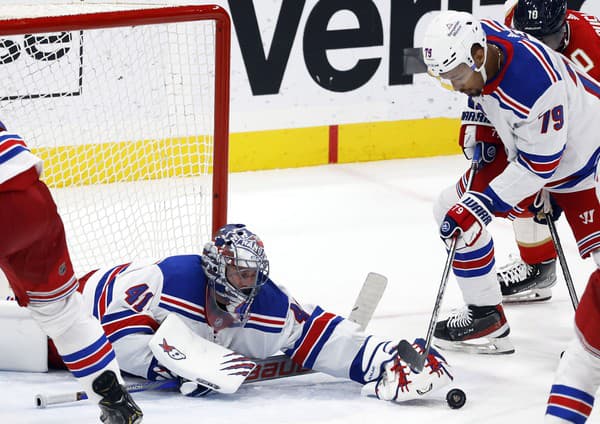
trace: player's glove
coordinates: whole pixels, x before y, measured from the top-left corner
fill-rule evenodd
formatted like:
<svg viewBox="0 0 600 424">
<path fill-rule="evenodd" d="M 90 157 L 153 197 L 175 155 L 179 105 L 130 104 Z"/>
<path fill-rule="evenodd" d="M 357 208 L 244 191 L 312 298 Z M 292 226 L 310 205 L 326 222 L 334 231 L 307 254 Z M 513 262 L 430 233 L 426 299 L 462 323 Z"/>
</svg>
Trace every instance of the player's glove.
<svg viewBox="0 0 600 424">
<path fill-rule="evenodd" d="M 381 375 L 377 381 L 364 385 L 362 391 L 362 395 L 371 395 L 383 400 L 401 402 L 424 396 L 450 383 L 453 379 L 449 366 L 446 361 L 434 348 L 430 348 L 423 370 L 419 373 L 411 369 L 408 364 L 401 360 L 397 355 L 382 364 L 383 369 Z M 413 347 L 421 354 L 425 343 L 424 339 L 416 339 L 413 343 Z"/>
<path fill-rule="evenodd" d="M 492 221 L 491 202 L 484 194 L 472 191 L 467 191 L 454 206 L 452 206 L 445 216 L 440 227 L 440 236 L 449 247 L 453 236 L 458 236 L 456 248 L 458 249 L 470 246 L 476 242 L 485 226 Z"/>
<path fill-rule="evenodd" d="M 181 392 L 184 396 L 193 397 L 201 397 L 206 395 L 212 392 L 212 389 L 198 384 L 189 380 L 187 380 L 181 377 L 178 377 L 180 382 L 179 388 L 180 394 Z"/>
<path fill-rule="evenodd" d="M 179 376 L 160 364 L 155 359 L 151 369 L 151 379 L 159 381 L 162 380 L 176 380 L 178 383 L 178 388 L 181 394 L 190 397 L 199 397 L 204 396 L 212 391 L 211 389 L 191 381 Z"/>
<path fill-rule="evenodd" d="M 541 190 L 537 195 L 532 204 L 528 208 L 533 214 L 534 221 L 540 224 L 547 225 L 545 214 L 546 212 L 553 221 L 557 221 L 562 213 L 562 208 L 558 205 L 553 197 L 545 190 Z"/>
<path fill-rule="evenodd" d="M 463 153 L 467 159 L 472 160 L 475 148 L 481 148 L 480 162 L 489 163 L 493 161 L 496 155 L 497 149 L 503 148 L 502 142 L 498 134 L 483 112 L 469 108 L 462 112 L 462 123 L 459 134 L 459 145 L 463 148 Z"/>
</svg>

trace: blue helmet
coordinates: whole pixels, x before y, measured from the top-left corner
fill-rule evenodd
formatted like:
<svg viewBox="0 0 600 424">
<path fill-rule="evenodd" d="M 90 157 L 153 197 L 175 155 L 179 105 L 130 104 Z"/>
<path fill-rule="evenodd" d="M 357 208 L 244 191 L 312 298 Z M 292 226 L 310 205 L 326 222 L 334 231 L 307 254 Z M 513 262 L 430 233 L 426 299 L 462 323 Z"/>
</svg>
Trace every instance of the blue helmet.
<svg viewBox="0 0 600 424">
<path fill-rule="evenodd" d="M 564 41 L 565 25 L 567 10 L 567 0 L 519 0 L 516 6 L 514 14 L 513 23 L 516 29 L 527 33 L 543 41 L 552 48 L 556 49 L 560 46 L 554 46 L 548 42 L 550 36 L 557 34 L 561 36 L 559 41 Z"/>
</svg>

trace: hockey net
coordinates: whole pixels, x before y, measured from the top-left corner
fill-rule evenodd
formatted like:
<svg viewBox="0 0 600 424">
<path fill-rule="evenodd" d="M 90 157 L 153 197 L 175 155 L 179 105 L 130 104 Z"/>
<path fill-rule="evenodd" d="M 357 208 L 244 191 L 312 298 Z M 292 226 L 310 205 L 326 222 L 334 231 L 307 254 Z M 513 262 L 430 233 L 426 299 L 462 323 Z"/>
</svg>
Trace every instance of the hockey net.
<svg viewBox="0 0 600 424">
<path fill-rule="evenodd" d="M 227 192 L 230 21 L 226 12 L 218 6 L 192 6 L 158 7 L 134 5 L 73 4 L 52 6 L 0 7 L 0 119 L 10 132 L 21 135 L 32 150 L 45 161 L 43 179 L 51 189 L 65 225 L 70 252 L 77 275 L 102 266 L 123 263 L 138 258 L 159 259 L 164 256 L 200 252 L 203 245 L 226 220 Z"/>
</svg>

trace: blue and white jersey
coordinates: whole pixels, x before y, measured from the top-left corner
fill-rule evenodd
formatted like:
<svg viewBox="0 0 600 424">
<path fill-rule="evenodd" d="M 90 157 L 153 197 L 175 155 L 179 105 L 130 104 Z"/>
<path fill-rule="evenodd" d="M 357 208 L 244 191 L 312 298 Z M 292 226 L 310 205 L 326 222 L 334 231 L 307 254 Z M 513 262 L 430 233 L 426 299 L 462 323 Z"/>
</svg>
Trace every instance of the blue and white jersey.
<svg viewBox="0 0 600 424">
<path fill-rule="evenodd" d="M 494 211 L 506 212 L 523 199 L 545 187 L 551 190 L 563 191 L 576 190 L 593 187 L 593 178 L 600 151 L 600 85 L 568 59 L 538 41 L 495 21 L 482 19 L 481 24 L 487 36 L 487 42 L 501 48 L 504 61 L 498 74 L 485 85 L 482 95 L 472 98 L 476 108 L 482 110 L 497 130 L 508 153 L 509 164 L 505 170 L 491 182 L 485 193 L 491 198 Z"/>
<path fill-rule="evenodd" d="M 171 313 L 175 313 L 198 335 L 249 357 L 264 358 L 282 351 L 303 367 L 315 369 L 335 376 L 349 378 L 362 382 L 363 375 L 362 352 L 367 336 L 358 330 L 358 326 L 337 315 L 325 311 L 318 307 L 303 307 L 288 295 L 286 291 L 269 280 L 261 289 L 250 308 L 249 318 L 244 326 L 231 326 L 216 331 L 209 323 L 208 315 L 211 305 L 207 305 L 207 280 L 201 265 L 202 257 L 197 255 L 170 256 L 156 263 L 140 261 L 95 271 L 84 283 L 83 296 L 87 310 L 100 320 L 107 336 L 113 345 L 121 368 L 129 373 L 153 380 L 158 377 L 155 372 L 156 362 L 148 346 L 148 342 L 163 320 Z"/>
<path fill-rule="evenodd" d="M 0 184 L 34 167 L 35 167 L 39 176 L 42 172 L 42 160 L 33 154 L 27 146 L 24 140 L 18 134 L 6 132 L 4 125 L 0 121 Z"/>
</svg>

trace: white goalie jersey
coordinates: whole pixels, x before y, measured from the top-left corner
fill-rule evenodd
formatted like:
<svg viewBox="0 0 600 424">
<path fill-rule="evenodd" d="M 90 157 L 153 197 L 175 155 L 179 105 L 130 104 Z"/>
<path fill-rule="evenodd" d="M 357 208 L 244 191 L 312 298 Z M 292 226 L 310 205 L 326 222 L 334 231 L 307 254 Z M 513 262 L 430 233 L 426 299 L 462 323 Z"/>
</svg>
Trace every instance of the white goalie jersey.
<svg viewBox="0 0 600 424">
<path fill-rule="evenodd" d="M 359 331 L 358 326 L 340 316 L 325 311 L 319 307 L 303 307 L 287 294 L 285 290 L 269 280 L 261 289 L 250 308 L 249 318 L 244 326 L 232 326 L 216 331 L 208 324 L 207 315 L 207 280 L 201 265 L 201 255 L 171 256 L 155 263 L 135 262 L 93 272 L 81 279 L 86 307 L 101 323 L 115 350 L 121 369 L 129 373 L 152 380 L 159 378 L 157 362 L 148 346 L 148 342 L 163 320 L 171 313 L 177 314 L 197 335 L 249 357 L 264 358 L 282 351 L 303 367 L 318 370 L 337 377 L 349 378 L 362 384 L 378 377 L 379 371 L 368 370 L 373 347 L 391 343 L 380 341 Z"/>
</svg>

